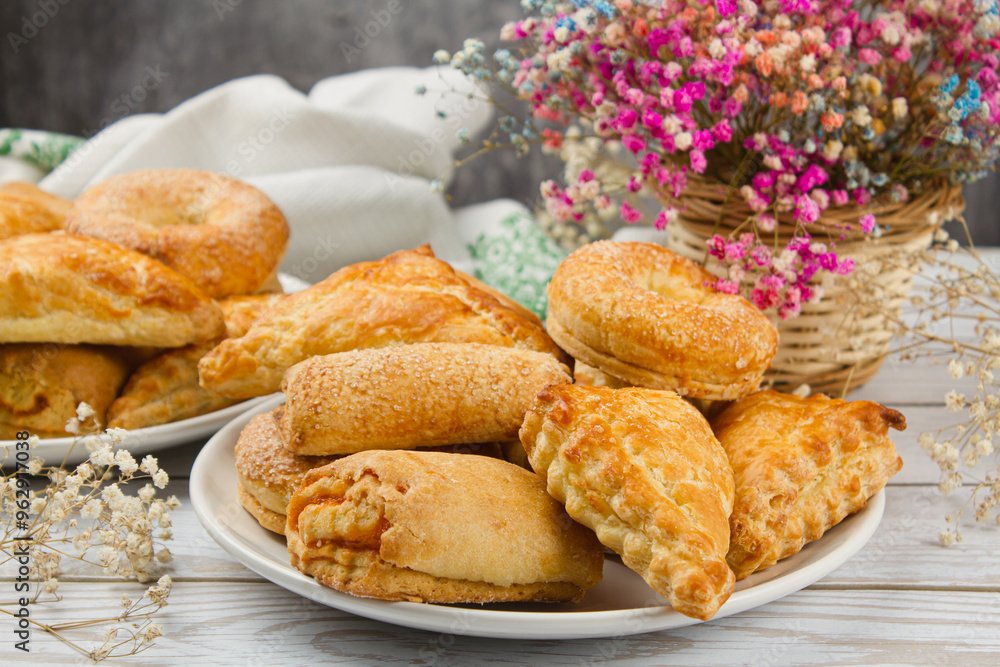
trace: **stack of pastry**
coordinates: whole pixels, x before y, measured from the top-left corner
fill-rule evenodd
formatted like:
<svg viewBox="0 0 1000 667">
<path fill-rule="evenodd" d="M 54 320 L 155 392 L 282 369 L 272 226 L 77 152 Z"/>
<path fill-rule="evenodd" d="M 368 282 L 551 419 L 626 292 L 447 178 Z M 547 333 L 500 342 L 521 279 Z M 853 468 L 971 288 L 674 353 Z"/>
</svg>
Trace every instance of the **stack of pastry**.
<svg viewBox="0 0 1000 667">
<path fill-rule="evenodd" d="M 901 464 L 886 432 L 906 425 L 900 414 L 873 403 L 755 392 L 776 350 L 777 333 L 768 320 L 741 297 L 714 292 L 703 269 L 656 246 L 602 242 L 579 249 L 560 266 L 549 288 L 548 333 L 575 358 L 575 385 L 566 370 L 566 357 L 529 312 L 420 249 L 345 268 L 311 289 L 287 298 L 240 336 L 223 342 L 200 363 L 201 383 L 227 396 L 242 397 L 283 389 L 286 405 L 253 419 L 241 435 L 236 452 L 241 502 L 266 528 L 285 533 L 292 564 L 335 589 L 368 597 L 445 602 L 577 599 L 600 578 L 600 545 L 615 551 L 679 612 L 704 620 L 715 615 L 731 594 L 735 581 L 801 549 L 874 495 Z M 501 442 L 506 459 L 529 463 L 533 473 L 506 462 L 439 450 L 461 443 Z M 711 424 L 691 403 L 712 404 Z M 523 448 L 508 442 L 517 433 Z"/>
<path fill-rule="evenodd" d="M 276 271 L 287 243 L 288 225 L 280 211 L 266 196 L 250 186 L 218 174 L 182 169 L 160 169 L 115 176 L 86 191 L 75 201 L 60 199 L 28 184 L 7 184 L 0 193 L 0 439 L 24 430 L 44 438 L 66 436 L 65 426 L 82 401 L 91 406 L 96 424 L 138 429 L 195 416 L 236 402 L 198 385 L 197 361 L 225 337 L 241 335 L 256 316 L 278 302 Z"/>
<path fill-rule="evenodd" d="M 428 602 L 574 601 L 600 580 L 603 551 L 592 532 L 570 520 L 537 475 L 503 459 L 500 444 L 515 441 L 524 416 L 542 388 L 572 382 L 565 356 L 546 334 L 537 316 L 434 257 L 428 246 L 342 269 L 317 285 L 291 296 L 255 322 L 243 337 L 226 340 L 200 361 L 202 383 L 228 396 L 247 397 L 281 389 L 287 398 L 282 408 L 254 417 L 240 435 L 235 451 L 240 503 L 267 529 L 285 534 L 292 563 L 327 585 L 352 594 Z"/>
</svg>

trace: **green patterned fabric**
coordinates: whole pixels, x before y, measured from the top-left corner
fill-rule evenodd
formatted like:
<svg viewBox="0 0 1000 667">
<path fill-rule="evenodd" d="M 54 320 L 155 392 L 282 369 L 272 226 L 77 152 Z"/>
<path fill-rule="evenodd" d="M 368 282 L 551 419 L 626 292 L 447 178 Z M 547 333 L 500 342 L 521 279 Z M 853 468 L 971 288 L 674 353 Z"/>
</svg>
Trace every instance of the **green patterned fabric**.
<svg viewBox="0 0 1000 667">
<path fill-rule="evenodd" d="M 479 235 L 474 243 L 469 244 L 469 251 L 476 265 L 476 274 L 479 279 L 509 296 L 544 319 L 547 306 L 546 287 L 556 268 L 566 255 L 544 232 L 530 216 L 523 214 L 513 214 L 502 220 L 498 228 Z"/>
<path fill-rule="evenodd" d="M 0 156 L 16 158 L 31 164 L 48 173 L 65 160 L 72 151 L 84 143 L 84 139 L 79 137 L 48 132 L 5 128 L 0 130 Z"/>
</svg>

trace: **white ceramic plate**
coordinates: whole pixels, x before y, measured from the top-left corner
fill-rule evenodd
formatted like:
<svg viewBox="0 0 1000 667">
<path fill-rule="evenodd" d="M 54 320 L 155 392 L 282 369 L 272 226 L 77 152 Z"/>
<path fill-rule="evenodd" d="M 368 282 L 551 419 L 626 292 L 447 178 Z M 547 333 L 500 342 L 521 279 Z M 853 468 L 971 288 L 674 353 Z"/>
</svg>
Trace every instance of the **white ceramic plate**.
<svg viewBox="0 0 1000 667">
<path fill-rule="evenodd" d="M 204 439 L 216 432 L 235 417 L 272 397 L 265 396 L 248 400 L 214 412 L 175 422 L 151 427 L 130 430 L 121 446 L 131 452 L 136 458 L 174 446 Z M 48 465 L 65 465 L 74 466 L 88 459 L 89 453 L 83 443 L 74 444 L 74 437 L 43 439 L 29 452 L 31 456 L 38 456 Z M 6 450 L 7 458 L 0 454 L 0 461 L 13 462 L 15 441 L 5 440 L 0 442 L 0 451 Z M 101 435 L 102 440 L 110 442 L 109 436 Z"/>
<path fill-rule="evenodd" d="M 221 410 L 168 424 L 131 430 L 123 445 L 136 457 L 174 446 L 191 442 L 208 437 L 241 413 L 270 398 L 265 396 L 248 400 Z M 74 444 L 74 437 L 43 439 L 29 454 L 42 458 L 47 465 L 76 465 L 86 460 L 90 454 L 82 444 Z M 291 275 L 279 273 L 278 278 L 283 290 L 289 294 L 308 288 L 309 284 Z M 0 464 L 9 464 L 13 459 L 16 441 L 0 439 Z M 108 436 L 101 437 L 110 442 Z"/>
<path fill-rule="evenodd" d="M 219 431 L 203 448 L 193 466 L 190 479 L 191 503 L 200 521 L 212 538 L 240 562 L 263 577 L 291 591 L 322 604 L 376 620 L 414 628 L 463 635 L 533 639 L 564 639 L 620 636 L 681 627 L 700 622 L 673 611 L 638 575 L 611 558 L 605 561 L 603 582 L 588 592 L 580 604 L 507 603 L 482 606 L 441 605 L 382 601 L 350 596 L 325 587 L 290 566 L 284 539 L 262 528 L 238 503 L 234 448 L 238 435 L 254 414 L 270 410 L 283 402 L 284 396 L 276 396 L 246 412 Z M 875 532 L 884 511 L 884 494 L 880 491 L 863 509 L 826 533 L 823 538 L 806 546 L 800 553 L 738 583 L 734 593 L 715 618 L 728 616 L 774 601 L 818 581 L 856 554 Z"/>
</svg>

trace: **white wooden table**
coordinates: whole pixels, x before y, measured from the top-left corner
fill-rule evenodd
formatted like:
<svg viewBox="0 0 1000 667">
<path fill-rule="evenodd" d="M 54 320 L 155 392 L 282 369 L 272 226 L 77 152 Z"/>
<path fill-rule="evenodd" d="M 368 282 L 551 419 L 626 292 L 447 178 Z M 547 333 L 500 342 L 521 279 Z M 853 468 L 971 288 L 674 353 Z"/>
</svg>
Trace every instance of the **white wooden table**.
<svg viewBox="0 0 1000 667">
<path fill-rule="evenodd" d="M 188 503 L 187 476 L 199 446 L 181 446 L 158 455 L 172 477 L 168 489 L 186 504 L 175 512 L 172 573 L 175 583 L 168 606 L 155 616 L 165 632 L 152 649 L 125 664 L 223 664 L 272 665 L 318 663 L 389 665 L 552 664 L 769 665 L 1000 665 L 1000 527 L 965 524 L 963 543 L 946 549 L 936 537 L 945 526 L 943 516 L 957 509 L 966 496 L 960 491 L 943 498 L 937 491 L 938 469 L 916 445 L 918 433 L 952 423 L 956 417 L 945 409 L 942 395 L 955 384 L 940 366 L 900 364 L 890 359 L 877 376 L 848 398 L 875 400 L 900 410 L 907 417 L 908 429 L 893 437 L 904 460 L 904 469 L 889 482 L 885 515 L 877 533 L 858 555 L 822 581 L 776 602 L 730 617 L 672 631 L 603 639 L 559 641 L 481 639 L 413 630 L 364 619 L 303 599 L 255 575 L 227 555 L 203 531 Z M 121 594 L 140 595 L 144 587 L 91 575 L 62 578 L 60 592 L 65 599 L 56 605 L 35 607 L 33 617 L 63 620 L 85 611 L 92 618 L 99 607 L 115 615 Z M 14 651 L 9 621 L 1 621 L 0 663 L 81 664 L 90 663 L 42 632 L 33 632 L 30 655 Z M 12 588 L 6 571 L 0 581 Z"/>
</svg>

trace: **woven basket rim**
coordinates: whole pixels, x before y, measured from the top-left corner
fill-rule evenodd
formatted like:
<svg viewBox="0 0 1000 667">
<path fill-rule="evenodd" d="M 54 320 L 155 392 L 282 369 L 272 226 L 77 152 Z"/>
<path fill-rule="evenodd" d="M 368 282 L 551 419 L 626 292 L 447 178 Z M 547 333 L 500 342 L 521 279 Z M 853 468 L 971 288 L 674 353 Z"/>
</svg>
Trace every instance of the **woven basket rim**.
<svg viewBox="0 0 1000 667">
<path fill-rule="evenodd" d="M 965 201 L 960 186 L 943 179 L 919 194 L 903 202 L 870 203 L 860 207 L 854 203 L 830 206 L 821 213 L 820 224 L 801 225 L 791 219 L 791 212 L 779 212 L 777 230 L 766 234 L 769 239 L 776 234 L 778 241 L 784 244 L 803 231 L 814 237 L 827 237 L 832 241 L 858 242 L 872 237 L 860 230 L 858 223 L 862 214 L 873 213 L 878 220 L 882 242 L 905 242 L 930 228 L 936 228 L 949 219 L 960 216 L 965 208 Z M 728 184 L 707 179 L 699 175 L 691 175 L 687 187 L 677 199 L 664 192 L 656 192 L 661 201 L 677 206 L 680 210 L 678 221 L 691 231 L 707 239 L 715 233 L 729 236 L 737 229 L 751 231 L 745 223 L 757 213 L 749 208 L 737 190 Z M 843 229 L 847 225 L 851 225 L 851 229 Z"/>
</svg>

